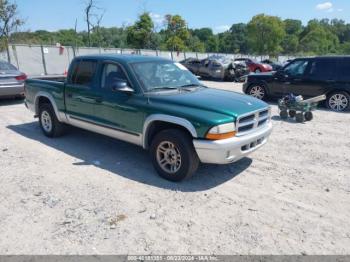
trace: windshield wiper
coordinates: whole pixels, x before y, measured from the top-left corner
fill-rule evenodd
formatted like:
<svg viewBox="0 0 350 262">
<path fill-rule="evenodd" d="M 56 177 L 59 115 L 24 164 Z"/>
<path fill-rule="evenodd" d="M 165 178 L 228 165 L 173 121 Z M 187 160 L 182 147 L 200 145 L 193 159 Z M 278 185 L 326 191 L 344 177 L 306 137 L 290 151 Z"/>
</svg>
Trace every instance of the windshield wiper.
<svg viewBox="0 0 350 262">
<path fill-rule="evenodd" d="M 204 85 L 198 84 L 188 84 L 180 86 L 180 88 L 195 87 L 195 88 L 202 87 L 206 87 Z"/>
<path fill-rule="evenodd" d="M 147 92 L 165 91 L 164 90 L 166 91 L 169 90 L 177 90 L 180 88 L 176 87 L 156 87 L 151 89 Z"/>
</svg>

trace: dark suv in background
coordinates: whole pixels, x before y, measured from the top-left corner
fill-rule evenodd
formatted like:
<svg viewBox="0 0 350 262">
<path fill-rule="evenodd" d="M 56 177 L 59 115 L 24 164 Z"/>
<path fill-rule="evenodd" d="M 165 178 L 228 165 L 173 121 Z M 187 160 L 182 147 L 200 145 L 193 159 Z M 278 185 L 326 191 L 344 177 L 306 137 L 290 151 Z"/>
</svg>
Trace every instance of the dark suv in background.
<svg viewBox="0 0 350 262">
<path fill-rule="evenodd" d="M 260 99 L 264 99 L 268 97 L 279 97 L 291 93 L 304 96 L 304 98 L 309 98 L 325 94 L 327 97 L 326 103 L 329 108 L 335 111 L 344 111 L 350 108 L 350 56 L 329 56 L 325 57 L 299 58 L 292 61 L 280 70 L 276 72 L 260 74 L 253 74 L 248 76 L 243 87 L 245 93 Z"/>
</svg>

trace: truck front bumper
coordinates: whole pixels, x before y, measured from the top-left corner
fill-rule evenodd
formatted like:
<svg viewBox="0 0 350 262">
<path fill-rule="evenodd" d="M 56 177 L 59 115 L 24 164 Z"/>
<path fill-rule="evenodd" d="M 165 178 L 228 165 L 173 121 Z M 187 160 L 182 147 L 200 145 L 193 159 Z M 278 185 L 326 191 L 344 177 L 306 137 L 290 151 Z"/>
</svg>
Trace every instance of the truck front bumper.
<svg viewBox="0 0 350 262">
<path fill-rule="evenodd" d="M 237 136 L 229 139 L 213 141 L 203 140 L 199 140 L 197 139 L 193 141 L 195 149 L 199 158 L 202 163 L 215 164 L 227 164 L 235 162 L 247 156 L 261 147 L 266 143 L 272 131 L 272 124 L 270 121 L 267 125 L 257 130 L 253 133 L 242 136 Z"/>
</svg>

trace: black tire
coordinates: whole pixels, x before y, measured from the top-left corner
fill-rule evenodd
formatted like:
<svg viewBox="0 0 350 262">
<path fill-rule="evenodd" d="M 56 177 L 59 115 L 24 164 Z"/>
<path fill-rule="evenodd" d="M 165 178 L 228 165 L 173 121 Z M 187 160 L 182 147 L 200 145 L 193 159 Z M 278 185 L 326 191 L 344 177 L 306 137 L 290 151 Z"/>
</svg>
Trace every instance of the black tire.
<svg viewBox="0 0 350 262">
<path fill-rule="evenodd" d="M 65 125 L 58 120 L 54 110 L 51 104 L 41 104 L 39 108 L 39 123 L 42 130 L 45 136 L 52 138 L 62 136 L 64 133 L 65 129 Z M 45 115 L 45 120 L 46 118 L 50 119 L 51 123 L 51 127 L 50 130 L 44 122 L 43 124 L 44 118 L 44 113 Z"/>
<path fill-rule="evenodd" d="M 261 73 L 262 72 L 261 69 L 257 68 L 257 70 L 256 68 L 254 72 L 257 73 Z"/>
<path fill-rule="evenodd" d="M 338 92 L 334 92 L 328 95 L 326 102 L 327 106 L 330 110 L 338 112 L 342 112 L 350 109 L 350 95 L 346 92 L 340 91 L 336 91 Z M 337 97 L 341 97 L 342 99 L 346 104 L 345 104 L 342 106 L 336 106 L 338 105 L 334 104 L 333 99 L 336 99 Z"/>
<path fill-rule="evenodd" d="M 267 98 L 267 94 L 265 86 L 262 84 L 253 84 L 248 88 L 247 93 L 247 94 L 261 100 L 265 100 Z"/>
<path fill-rule="evenodd" d="M 289 116 L 292 118 L 294 118 L 296 115 L 296 111 L 294 110 L 290 110 L 289 112 Z"/>
<path fill-rule="evenodd" d="M 280 115 L 281 119 L 285 120 L 288 119 L 288 114 L 287 110 L 282 110 L 281 112 L 280 110 Z"/>
<path fill-rule="evenodd" d="M 308 121 L 312 121 L 313 119 L 313 113 L 311 112 L 306 112 L 304 115 L 305 120 Z"/>
<path fill-rule="evenodd" d="M 177 182 L 181 181 L 190 177 L 197 171 L 199 164 L 199 159 L 193 145 L 192 138 L 185 132 L 181 130 L 173 129 L 169 129 L 159 132 L 154 138 L 151 144 L 150 149 L 150 153 L 153 165 L 157 172 L 161 177 L 165 179 L 173 182 Z M 177 155 L 180 155 L 180 163 L 178 169 L 173 171 L 176 171 L 172 173 L 165 171 L 166 167 L 162 167 L 158 161 L 162 154 L 166 159 L 166 152 L 162 153 L 161 149 L 163 144 L 167 143 L 173 144 L 177 152 Z"/>
<path fill-rule="evenodd" d="M 301 123 L 305 122 L 304 114 L 302 113 L 297 113 L 295 117 L 296 118 L 296 122 Z"/>
</svg>

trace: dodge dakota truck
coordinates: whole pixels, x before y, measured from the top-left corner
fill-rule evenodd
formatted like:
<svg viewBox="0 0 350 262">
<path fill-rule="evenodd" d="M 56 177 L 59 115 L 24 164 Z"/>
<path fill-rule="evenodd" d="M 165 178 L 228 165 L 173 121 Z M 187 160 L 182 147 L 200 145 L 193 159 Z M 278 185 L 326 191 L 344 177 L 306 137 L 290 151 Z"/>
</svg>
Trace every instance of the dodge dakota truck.
<svg viewBox="0 0 350 262">
<path fill-rule="evenodd" d="M 267 141 L 272 129 L 269 106 L 261 100 L 239 93 L 207 88 L 190 72 L 183 65 L 161 58 L 129 55 L 96 55 L 90 56 L 76 57 L 71 64 L 65 81 L 52 81 L 28 79 L 25 84 L 26 105 L 38 118 L 43 133 L 49 137 L 57 137 L 63 134 L 66 126 L 70 125 L 85 129 L 138 145 L 149 151 L 155 169 L 163 178 L 173 181 L 181 181 L 196 172 L 199 163 L 226 164 L 236 162 L 264 145 Z"/>
</svg>

